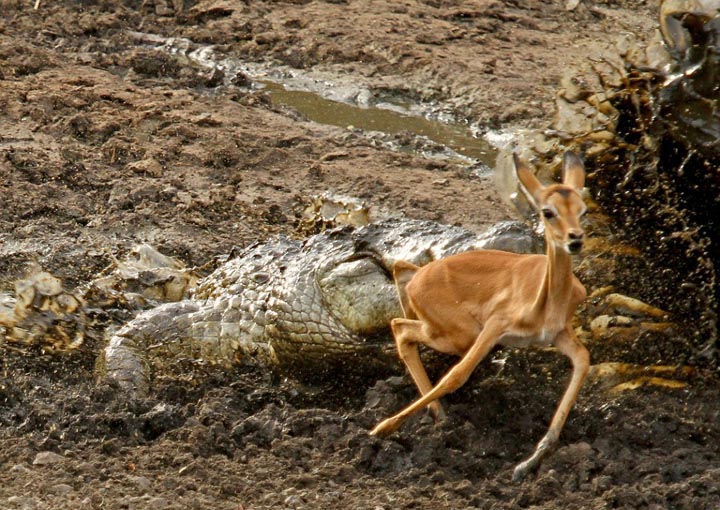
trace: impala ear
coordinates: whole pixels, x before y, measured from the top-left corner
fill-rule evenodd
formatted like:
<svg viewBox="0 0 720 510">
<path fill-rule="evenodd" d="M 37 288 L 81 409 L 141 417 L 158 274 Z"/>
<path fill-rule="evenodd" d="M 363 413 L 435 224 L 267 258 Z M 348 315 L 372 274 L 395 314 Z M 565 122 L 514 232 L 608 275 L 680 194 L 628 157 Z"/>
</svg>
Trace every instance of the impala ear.
<svg viewBox="0 0 720 510">
<path fill-rule="evenodd" d="M 518 157 L 517 154 L 513 153 L 513 158 L 516 174 L 523 190 L 534 207 L 540 202 L 540 195 L 544 187 L 535 176 L 530 169 L 527 164 Z"/>
<path fill-rule="evenodd" d="M 564 154 L 563 161 L 563 184 L 571 186 L 579 191 L 584 187 L 585 177 L 585 173 L 584 166 L 580 158 L 574 153 L 569 151 Z"/>
</svg>

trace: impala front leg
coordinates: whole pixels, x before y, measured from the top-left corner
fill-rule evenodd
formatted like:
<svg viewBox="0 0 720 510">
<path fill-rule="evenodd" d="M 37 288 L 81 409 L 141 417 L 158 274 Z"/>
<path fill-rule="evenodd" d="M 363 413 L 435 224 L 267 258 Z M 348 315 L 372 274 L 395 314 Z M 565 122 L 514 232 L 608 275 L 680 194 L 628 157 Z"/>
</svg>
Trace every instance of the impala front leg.
<svg viewBox="0 0 720 510">
<path fill-rule="evenodd" d="M 570 358 L 573 366 L 573 371 L 571 379 L 549 427 L 548 431 L 538 444 L 532 456 L 517 466 L 514 471 L 512 478 L 514 482 L 519 482 L 530 472 L 535 470 L 546 455 L 551 452 L 558 442 L 561 431 L 572 408 L 589 369 L 589 353 L 575 335 L 571 327 L 567 326 L 555 341 L 556 348 L 563 354 Z"/>
<path fill-rule="evenodd" d="M 413 414 L 427 406 L 441 397 L 458 389 L 465 383 L 478 363 L 489 353 L 496 344 L 502 330 L 498 324 L 488 323 L 484 328 L 471 347 L 460 361 L 437 383 L 435 387 L 413 403 L 395 415 L 381 422 L 369 433 L 372 435 L 385 436 L 395 431 Z"/>
</svg>

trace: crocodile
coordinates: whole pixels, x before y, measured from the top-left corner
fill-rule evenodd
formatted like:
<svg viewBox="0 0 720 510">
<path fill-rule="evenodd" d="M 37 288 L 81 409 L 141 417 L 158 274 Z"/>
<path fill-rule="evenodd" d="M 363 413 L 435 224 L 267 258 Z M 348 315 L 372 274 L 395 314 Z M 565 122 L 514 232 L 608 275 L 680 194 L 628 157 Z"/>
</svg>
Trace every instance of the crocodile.
<svg viewBox="0 0 720 510">
<path fill-rule="evenodd" d="M 524 253 L 542 251 L 542 239 L 526 224 L 514 221 L 501 222 L 480 235 L 460 227 L 428 221 L 394 218 L 360 227 L 342 227 L 311 236 L 303 241 L 282 237 L 250 246 L 201 280 L 191 296 L 178 302 L 166 303 L 141 313 L 111 334 L 99 359 L 99 380 L 117 385 L 129 395 L 141 396 L 149 391 L 152 373 L 166 369 L 181 359 L 226 366 L 241 363 L 268 365 L 299 379 L 316 379 L 346 373 L 365 373 L 398 369 L 399 365 L 389 330 L 389 320 L 402 315 L 391 273 L 394 261 L 403 260 L 419 265 L 456 253 L 476 249 L 500 249 Z"/>
</svg>

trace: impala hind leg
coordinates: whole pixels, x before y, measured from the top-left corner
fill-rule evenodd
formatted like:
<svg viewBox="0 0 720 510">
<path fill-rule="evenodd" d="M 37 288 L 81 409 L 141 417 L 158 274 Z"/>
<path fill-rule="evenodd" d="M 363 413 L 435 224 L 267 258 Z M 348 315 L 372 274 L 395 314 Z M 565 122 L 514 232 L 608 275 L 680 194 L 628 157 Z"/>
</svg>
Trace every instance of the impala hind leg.
<svg viewBox="0 0 720 510">
<path fill-rule="evenodd" d="M 517 482 L 522 480 L 528 473 L 535 470 L 543 459 L 556 445 L 570 411 L 574 404 L 589 369 L 589 352 L 577 338 L 571 328 L 567 327 L 558 337 L 555 341 L 555 345 L 558 351 L 570 358 L 573 366 L 572 376 L 550 424 L 548 431 L 538 444 L 532 456 L 517 466 L 513 474 L 513 481 Z"/>
<path fill-rule="evenodd" d="M 393 319 L 391 322 L 391 327 L 397 346 L 399 356 L 406 366 L 421 395 L 425 395 L 432 390 L 432 384 L 422 363 L 419 353 L 419 342 L 428 345 L 432 343 L 423 330 L 423 325 L 421 321 L 405 319 Z M 440 421 L 445 418 L 445 414 L 439 401 L 436 400 L 428 405 L 436 421 Z"/>
<path fill-rule="evenodd" d="M 378 424 L 369 434 L 374 435 L 387 435 L 398 429 L 408 417 L 434 402 L 441 397 L 456 390 L 465 383 L 478 363 L 489 353 L 496 344 L 502 330 L 498 324 L 488 323 L 470 348 L 456 365 L 452 367 L 432 389 L 402 411 Z"/>
</svg>

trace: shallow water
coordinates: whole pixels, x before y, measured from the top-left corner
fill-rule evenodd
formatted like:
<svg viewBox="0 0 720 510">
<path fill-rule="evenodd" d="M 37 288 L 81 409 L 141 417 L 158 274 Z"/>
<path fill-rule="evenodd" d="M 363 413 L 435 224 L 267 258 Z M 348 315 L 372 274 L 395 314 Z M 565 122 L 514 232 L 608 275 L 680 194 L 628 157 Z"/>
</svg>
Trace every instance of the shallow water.
<svg viewBox="0 0 720 510">
<path fill-rule="evenodd" d="M 273 102 L 292 107 L 308 119 L 315 122 L 351 129 L 361 129 L 365 131 L 376 131 L 392 135 L 408 132 L 428 139 L 441 146 L 438 151 L 451 155 L 455 153 L 466 158 L 479 161 L 493 167 L 497 153 L 495 148 L 483 139 L 475 137 L 467 125 L 442 122 L 421 116 L 407 114 L 390 109 L 393 105 L 364 107 L 324 98 L 317 93 L 304 90 L 294 90 L 286 88 L 282 83 L 261 80 Z"/>
<path fill-rule="evenodd" d="M 285 66 L 248 62 L 218 54 L 212 46 L 203 46 L 183 38 L 165 38 L 151 34 L 132 32 L 131 36 L 142 44 L 187 60 L 206 69 L 218 69 L 224 73 L 224 86 L 230 86 L 234 78 L 241 73 L 250 78 L 252 89 L 259 88 L 266 91 L 274 104 L 291 107 L 309 120 L 317 123 L 387 135 L 386 142 L 402 151 L 417 153 L 427 157 L 446 159 L 461 164 L 494 167 L 497 154 L 497 148 L 486 139 L 477 137 L 469 125 L 441 113 L 438 105 L 422 104 L 403 98 L 386 99 L 387 93 L 376 94 L 361 84 L 354 83 L 351 77 L 320 74 L 314 75 Z"/>
</svg>

